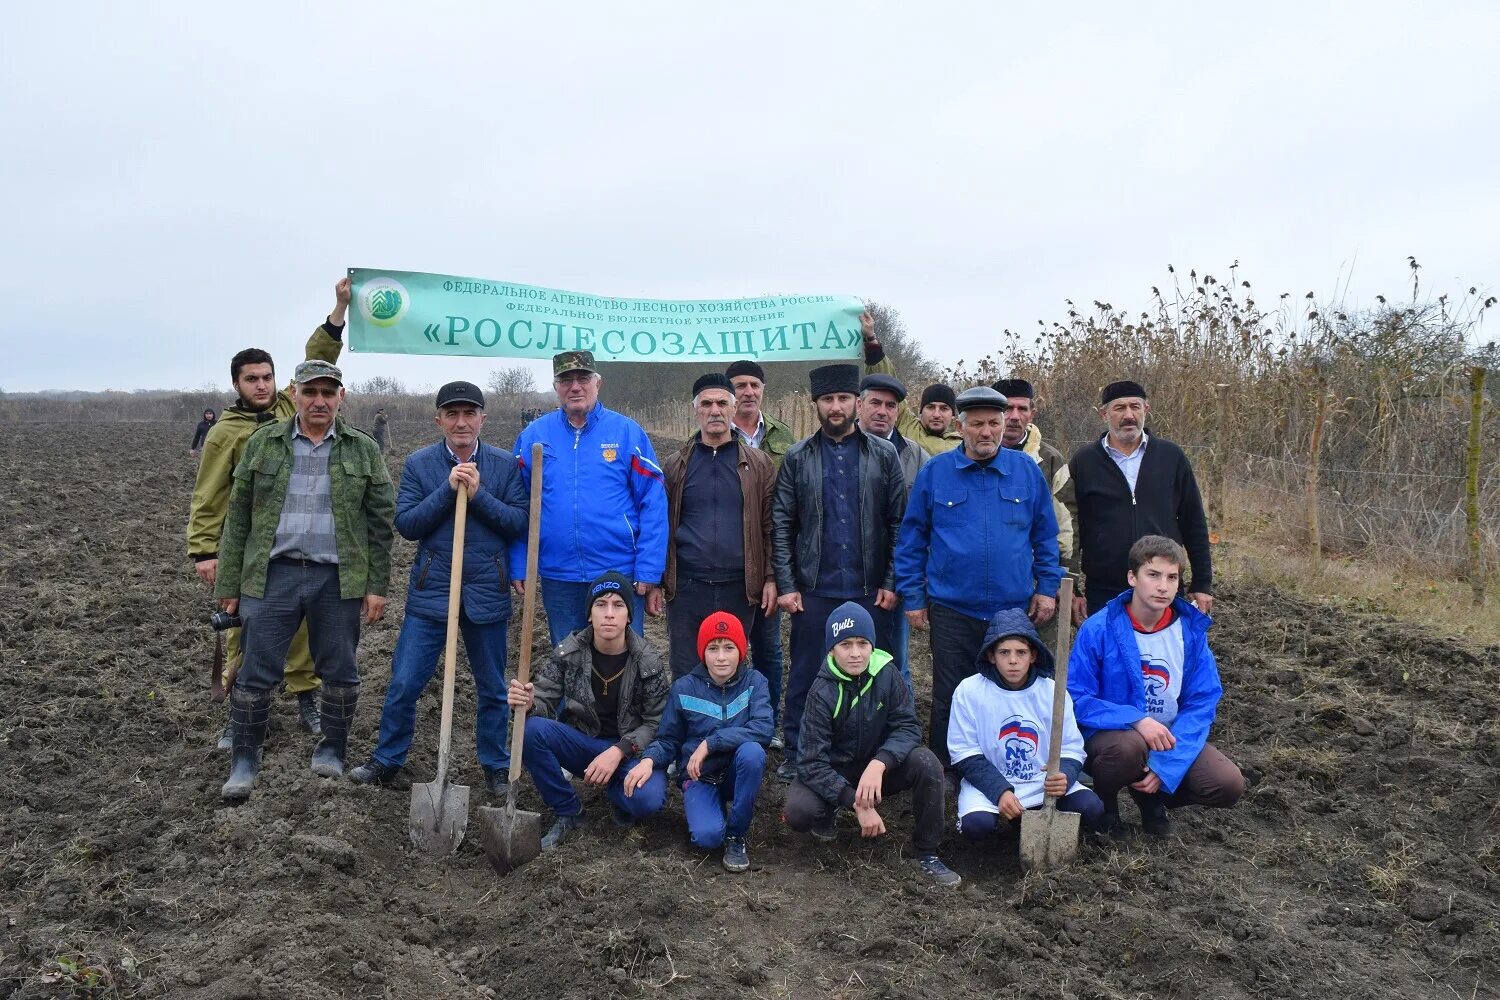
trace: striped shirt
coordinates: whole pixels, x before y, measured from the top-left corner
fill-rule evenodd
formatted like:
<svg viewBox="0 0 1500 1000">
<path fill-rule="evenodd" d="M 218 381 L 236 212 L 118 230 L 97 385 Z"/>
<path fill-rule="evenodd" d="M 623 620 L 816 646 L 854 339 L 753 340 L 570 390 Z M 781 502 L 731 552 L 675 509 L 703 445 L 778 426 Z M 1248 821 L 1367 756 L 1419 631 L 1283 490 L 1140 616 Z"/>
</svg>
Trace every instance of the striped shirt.
<svg viewBox="0 0 1500 1000">
<path fill-rule="evenodd" d="M 303 559 L 317 563 L 338 564 L 336 533 L 331 500 L 331 479 L 329 471 L 329 457 L 337 429 L 330 426 L 323 440 L 315 445 L 300 429 L 300 417 L 295 419 L 292 438 L 292 469 L 270 556 L 271 560 L 284 557 Z"/>
</svg>

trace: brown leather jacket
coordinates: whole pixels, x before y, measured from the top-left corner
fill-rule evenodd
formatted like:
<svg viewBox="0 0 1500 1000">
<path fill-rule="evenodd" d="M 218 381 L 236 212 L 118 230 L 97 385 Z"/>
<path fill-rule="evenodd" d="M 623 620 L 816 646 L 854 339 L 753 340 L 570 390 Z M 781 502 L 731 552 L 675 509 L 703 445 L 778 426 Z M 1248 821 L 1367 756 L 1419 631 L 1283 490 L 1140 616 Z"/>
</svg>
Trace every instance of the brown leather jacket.
<svg viewBox="0 0 1500 1000">
<path fill-rule="evenodd" d="M 739 434 L 731 437 L 738 453 L 737 463 L 743 498 L 745 570 L 745 592 L 748 603 L 760 604 L 764 584 L 774 579 L 770 557 L 771 510 L 777 471 L 770 456 L 746 445 Z M 681 521 L 682 496 L 689 458 L 701 435 L 695 433 L 685 446 L 665 459 L 663 466 L 668 504 L 668 544 L 666 568 L 663 583 L 665 600 L 672 601 L 676 594 L 676 563 L 675 536 Z"/>
</svg>

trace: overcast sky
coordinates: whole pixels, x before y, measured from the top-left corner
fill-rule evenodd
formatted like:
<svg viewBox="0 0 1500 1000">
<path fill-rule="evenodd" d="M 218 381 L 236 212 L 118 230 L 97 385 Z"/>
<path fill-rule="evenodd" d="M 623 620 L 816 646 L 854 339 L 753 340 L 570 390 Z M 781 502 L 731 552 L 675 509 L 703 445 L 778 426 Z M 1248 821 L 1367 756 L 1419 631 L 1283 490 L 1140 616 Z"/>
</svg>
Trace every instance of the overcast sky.
<svg viewBox="0 0 1500 1000">
<path fill-rule="evenodd" d="M 1330 295 L 1350 277 L 1348 304 L 1409 291 L 1405 255 L 1414 253 L 1439 291 L 1500 286 L 1500 81 L 1495 54 L 1500 8 L 1480 3 L 1082 5 L 705 3 L 518 5 L 357 4 L 11 4 L 0 32 L 0 389 L 226 387 L 228 357 L 246 345 L 268 348 L 288 371 L 347 266 L 447 272 L 617 296 L 730 297 L 766 292 L 853 294 L 893 304 L 930 355 L 946 364 L 992 351 L 1002 330 L 1063 318 L 1065 297 L 1141 309 L 1168 264 L 1226 275 L 1232 260 L 1259 290 Z M 349 379 L 392 374 L 414 387 L 483 374 L 506 362 L 360 355 L 346 359 Z"/>
</svg>

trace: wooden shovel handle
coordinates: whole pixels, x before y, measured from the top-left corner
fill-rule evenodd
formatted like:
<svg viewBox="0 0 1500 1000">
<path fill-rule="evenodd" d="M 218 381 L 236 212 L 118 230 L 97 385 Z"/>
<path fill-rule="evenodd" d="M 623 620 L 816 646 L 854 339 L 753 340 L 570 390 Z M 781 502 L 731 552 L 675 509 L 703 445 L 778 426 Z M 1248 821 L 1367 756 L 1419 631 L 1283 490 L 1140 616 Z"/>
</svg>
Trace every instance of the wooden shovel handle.
<svg viewBox="0 0 1500 1000">
<path fill-rule="evenodd" d="M 539 584 L 538 559 L 544 459 L 542 443 L 532 445 L 531 460 L 531 482 L 525 586 L 517 678 L 523 685 L 529 682 L 531 673 L 532 639 Z M 525 723 L 525 712 L 513 707 L 509 780 L 511 789 L 508 807 L 514 809 L 514 787 L 520 775 Z"/>
<path fill-rule="evenodd" d="M 1059 769 L 1067 693 L 1068 662 L 1071 640 L 1073 584 L 1071 578 L 1064 578 L 1059 591 L 1057 606 L 1058 627 L 1056 644 L 1053 703 L 1046 774 L 1050 776 Z M 1056 796 L 1045 796 L 1044 807 L 1053 807 Z"/>
<path fill-rule="evenodd" d="M 451 746 L 453 703 L 455 694 L 456 658 L 461 599 L 464 544 L 468 494 L 466 486 L 460 485 L 457 491 L 451 562 L 445 650 L 440 733 L 436 785 L 441 789 L 445 785 Z"/>
</svg>

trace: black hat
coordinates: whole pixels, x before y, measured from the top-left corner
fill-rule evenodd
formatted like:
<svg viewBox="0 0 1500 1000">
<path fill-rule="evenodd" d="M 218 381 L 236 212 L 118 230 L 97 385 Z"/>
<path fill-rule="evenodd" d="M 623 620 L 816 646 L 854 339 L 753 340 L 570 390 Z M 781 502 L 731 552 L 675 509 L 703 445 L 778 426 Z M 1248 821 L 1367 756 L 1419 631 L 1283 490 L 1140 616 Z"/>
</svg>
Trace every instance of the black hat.
<svg viewBox="0 0 1500 1000">
<path fill-rule="evenodd" d="M 627 622 L 633 614 L 635 592 L 633 584 L 625 575 L 616 571 L 609 571 L 596 578 L 589 586 L 588 608 L 591 609 L 595 601 L 601 597 L 610 593 L 618 593 L 627 607 Z"/>
<path fill-rule="evenodd" d="M 987 386 L 980 386 L 965 390 L 957 396 L 955 408 L 959 413 L 976 408 L 986 408 L 1004 410 L 1008 403 L 1007 397 L 999 392 Z"/>
<path fill-rule="evenodd" d="M 704 390 L 708 388 L 721 388 L 733 395 L 734 391 L 733 385 L 728 376 L 712 371 L 701 376 L 694 382 L 691 395 L 695 399 Z"/>
<path fill-rule="evenodd" d="M 813 369 L 810 373 L 810 395 L 815 400 L 829 394 L 838 393 L 848 393 L 852 395 L 859 393 L 860 379 L 859 367 L 852 364 L 830 364 Z"/>
<path fill-rule="evenodd" d="M 467 403 L 483 409 L 485 405 L 483 393 L 478 387 L 468 381 L 454 381 L 443 385 L 438 391 L 436 398 L 436 407 L 440 409 L 446 406 Z"/>
<path fill-rule="evenodd" d="M 1132 397 L 1147 398 L 1147 393 L 1143 386 L 1137 382 L 1129 380 L 1121 380 L 1109 384 L 1104 387 L 1101 394 L 1101 406 L 1106 406 L 1114 400 L 1119 398 Z"/>
<path fill-rule="evenodd" d="M 1034 389 L 1031 383 L 1023 379 L 1014 378 L 998 380 L 991 385 L 993 389 L 1009 398 L 1025 398 L 1030 399 L 1034 398 Z"/>
<path fill-rule="evenodd" d="M 737 360 L 729 365 L 725 374 L 727 378 L 732 379 L 738 376 L 752 376 L 763 382 L 766 382 L 764 370 L 758 363 L 748 360 Z"/>
<path fill-rule="evenodd" d="M 871 374 L 864 377 L 860 382 L 859 389 L 861 394 L 867 390 L 873 389 L 887 391 L 895 395 L 898 402 L 904 401 L 907 395 L 906 388 L 900 379 L 886 374 Z"/>
<path fill-rule="evenodd" d="M 920 399 L 920 407 L 925 408 L 928 404 L 936 402 L 945 404 L 952 408 L 956 408 L 956 397 L 953 389 L 945 384 L 938 383 L 928 386 L 923 392 Z"/>
</svg>

